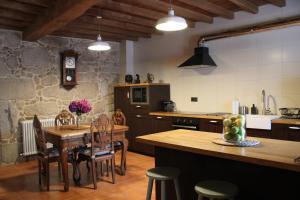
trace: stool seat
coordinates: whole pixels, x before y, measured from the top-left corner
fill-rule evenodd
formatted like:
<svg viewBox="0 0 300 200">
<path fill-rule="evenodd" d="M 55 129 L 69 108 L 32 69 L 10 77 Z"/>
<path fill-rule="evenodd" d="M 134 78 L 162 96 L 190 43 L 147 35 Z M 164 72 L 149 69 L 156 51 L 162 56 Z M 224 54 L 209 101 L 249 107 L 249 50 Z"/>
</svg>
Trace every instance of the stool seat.
<svg viewBox="0 0 300 200">
<path fill-rule="evenodd" d="M 152 168 L 147 171 L 146 174 L 149 177 L 151 177 L 158 180 L 170 180 L 178 177 L 180 173 L 179 169 L 170 167 L 155 167 L 157 168 Z"/>
<path fill-rule="evenodd" d="M 200 196 L 216 199 L 225 199 L 230 198 L 230 199 L 237 195 L 238 189 L 235 185 L 231 183 L 226 181 L 214 180 L 208 180 L 206 181 L 202 181 L 196 184 L 198 185 L 195 186 L 195 190 Z"/>
</svg>

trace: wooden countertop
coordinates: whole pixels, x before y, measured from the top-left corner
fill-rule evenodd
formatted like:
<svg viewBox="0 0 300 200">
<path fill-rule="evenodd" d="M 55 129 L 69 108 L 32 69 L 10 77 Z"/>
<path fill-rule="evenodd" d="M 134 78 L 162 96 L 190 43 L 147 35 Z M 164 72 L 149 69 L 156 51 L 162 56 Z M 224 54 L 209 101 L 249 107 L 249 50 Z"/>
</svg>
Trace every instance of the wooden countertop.
<svg viewBox="0 0 300 200">
<path fill-rule="evenodd" d="M 219 120 L 223 120 L 224 118 L 224 116 L 211 115 L 203 114 L 194 114 L 190 113 L 176 112 L 150 112 L 149 115 L 160 116 L 178 117 L 184 117 L 197 118 L 214 119 Z"/>
<path fill-rule="evenodd" d="M 137 141 L 144 143 L 161 147 L 173 149 L 205 155 L 227 159 L 235 160 L 254 164 L 267 166 L 300 172 L 300 164 L 295 164 L 294 159 L 300 156 L 300 142 L 296 142 L 261 138 L 252 138 L 260 141 L 262 143 L 254 147 L 238 147 L 226 146 L 215 144 L 212 141 L 221 137 L 221 134 L 206 132 L 179 129 L 170 131 L 152 134 L 137 137 Z"/>
<path fill-rule="evenodd" d="M 271 121 L 273 122 L 271 123 L 284 124 L 299 125 L 300 125 L 300 119 L 275 119 Z"/>
<path fill-rule="evenodd" d="M 122 84 L 118 84 L 113 87 L 122 87 L 137 86 L 143 86 L 158 85 L 171 85 L 168 83 L 135 83 L 129 84 L 126 83 Z"/>
</svg>

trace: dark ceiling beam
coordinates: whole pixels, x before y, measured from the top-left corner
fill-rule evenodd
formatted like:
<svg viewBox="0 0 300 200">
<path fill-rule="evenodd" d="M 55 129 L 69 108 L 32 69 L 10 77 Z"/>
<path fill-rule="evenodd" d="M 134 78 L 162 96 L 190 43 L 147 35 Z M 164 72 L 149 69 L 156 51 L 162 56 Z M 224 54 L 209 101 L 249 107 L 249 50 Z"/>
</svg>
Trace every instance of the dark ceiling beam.
<svg viewBox="0 0 300 200">
<path fill-rule="evenodd" d="M 76 37 L 76 36 L 80 38 L 87 38 L 96 41 L 97 35 L 86 33 L 81 33 L 80 31 L 72 30 L 59 30 L 54 32 L 55 35 L 61 34 L 59 35 L 68 35 L 70 37 Z M 121 35 L 108 33 L 104 32 L 101 33 L 102 40 L 105 40 L 109 38 L 112 39 L 120 41 L 125 40 L 130 40 L 130 38 Z M 134 42 L 135 41 L 138 39 L 136 38 L 131 38 Z M 85 37 L 86 36 L 88 37 Z"/>
<path fill-rule="evenodd" d="M 22 27 L 18 27 L 10 25 L 6 25 L 0 24 L 0 29 L 12 30 L 17 31 L 21 31 L 24 29 Z"/>
<path fill-rule="evenodd" d="M 254 14 L 258 13 L 258 6 L 250 1 L 251 0 L 228 0 L 238 6 L 242 9 L 246 11 Z"/>
<path fill-rule="evenodd" d="M 233 19 L 234 17 L 234 13 L 231 11 L 227 9 L 210 2 L 206 0 L 178 0 L 176 1 L 180 2 L 196 7 L 209 12 L 220 16 L 229 19 Z"/>
<path fill-rule="evenodd" d="M 117 11 L 121 13 L 138 16 L 145 18 L 153 19 L 156 21 L 161 18 L 166 16 L 165 12 L 160 12 L 154 11 L 150 9 L 147 9 L 132 5 L 123 3 L 117 2 L 110 0 L 106 0 L 105 8 L 110 10 Z M 186 20 L 190 27 L 191 25 L 193 28 L 194 24 L 190 20 Z"/>
<path fill-rule="evenodd" d="M 32 22 L 34 18 L 34 15 L 22 13 L 14 11 L 7 9 L 0 8 L 0 17 L 6 18 L 8 19 L 19 20 L 23 21 Z"/>
<path fill-rule="evenodd" d="M 15 1 L 28 4 L 39 6 L 47 8 L 53 1 L 51 0 L 15 0 Z"/>
<path fill-rule="evenodd" d="M 137 37 L 141 37 L 150 38 L 151 36 L 151 34 L 147 34 L 133 31 L 130 31 L 118 28 L 107 26 L 101 25 L 100 30 L 100 31 L 104 31 L 106 32 L 119 34 L 128 36 Z M 95 33 L 99 32 L 99 27 L 98 29 L 97 24 L 89 24 L 83 23 L 73 22 L 64 27 L 71 30 L 76 29 L 80 29 L 90 31 L 94 31 Z"/>
<path fill-rule="evenodd" d="M 30 24 L 30 22 L 28 22 L 17 20 L 8 19 L 0 18 L 0 24 L 4 25 L 13 26 L 24 28 Z"/>
<path fill-rule="evenodd" d="M 82 15 L 92 6 L 101 0 L 59 0 L 52 6 L 47 9 L 44 16 L 36 19 L 36 21 L 23 32 L 23 39 L 25 40 L 34 41 L 38 39 L 59 29 L 75 19 Z"/>
<path fill-rule="evenodd" d="M 154 26 L 156 21 L 154 20 L 144 18 L 118 12 L 109 10 L 96 8 L 95 7 L 90 9 L 86 12 L 87 15 L 96 16 L 100 16 L 105 19 L 109 19 L 136 24 L 147 27 L 152 27 Z"/>
<path fill-rule="evenodd" d="M 58 31 L 69 32 L 70 32 L 82 34 L 86 34 L 93 35 L 94 37 L 94 39 L 95 41 L 99 33 L 99 31 L 89 30 L 80 28 L 74 29 L 70 29 L 67 27 L 65 27 L 61 29 Z M 124 35 L 119 33 L 115 33 L 109 32 L 102 30 L 100 30 L 100 35 L 106 36 L 110 36 L 116 38 L 127 40 L 137 41 L 138 39 L 138 37 L 131 36 L 127 35 Z"/>
<path fill-rule="evenodd" d="M 84 34 L 70 32 L 66 31 L 67 32 L 61 31 L 56 31 L 50 34 L 53 36 L 63 37 L 67 37 L 83 39 L 95 40 L 95 36 L 94 35 Z M 102 40 L 109 41 L 121 42 L 122 40 L 122 39 L 106 36 L 101 36 L 102 38 Z"/>
<path fill-rule="evenodd" d="M 286 1 L 284 0 L 266 0 L 266 1 L 279 7 L 283 7 L 286 6 Z"/>
<path fill-rule="evenodd" d="M 0 0 L 0 7 L 2 8 L 9 9 L 25 13 L 34 14 L 38 15 L 42 13 L 42 11 L 40 7 L 30 5 L 10 0 Z"/>
<path fill-rule="evenodd" d="M 123 22 L 107 19 L 102 18 L 99 24 L 99 21 L 94 17 L 86 15 L 84 15 L 75 20 L 74 22 L 84 23 L 89 24 L 97 24 L 104 25 L 117 28 L 131 31 L 144 33 L 145 34 L 149 34 L 153 33 L 155 34 L 158 33 L 154 31 L 157 31 L 152 27 L 147 27 L 134 24 L 126 22 Z"/>
<path fill-rule="evenodd" d="M 158 11 L 165 13 L 165 17 L 168 13 L 168 11 L 170 7 L 170 4 L 167 2 L 162 1 L 158 0 L 118 0 L 116 1 L 122 2 L 141 7 Z M 212 17 L 199 12 L 193 11 L 186 8 L 182 8 L 182 7 L 176 5 L 172 5 L 172 6 L 175 11 L 175 15 L 180 16 L 193 21 L 200 21 L 210 23 L 214 22 Z"/>
</svg>

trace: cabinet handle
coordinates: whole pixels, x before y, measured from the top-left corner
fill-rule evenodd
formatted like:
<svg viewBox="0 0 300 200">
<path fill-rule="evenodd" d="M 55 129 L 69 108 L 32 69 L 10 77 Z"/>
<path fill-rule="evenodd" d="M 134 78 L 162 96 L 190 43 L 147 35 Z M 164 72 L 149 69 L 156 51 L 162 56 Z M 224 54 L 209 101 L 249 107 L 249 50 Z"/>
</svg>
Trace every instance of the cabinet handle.
<svg viewBox="0 0 300 200">
<path fill-rule="evenodd" d="M 137 118 L 141 118 L 143 116 L 139 115 L 136 115 Z"/>
<path fill-rule="evenodd" d="M 291 126 L 290 128 L 289 126 L 289 129 L 298 130 L 300 130 L 300 127 L 295 127 Z"/>
<path fill-rule="evenodd" d="M 210 120 L 209 123 L 218 123 L 218 121 L 212 120 Z"/>
<path fill-rule="evenodd" d="M 128 91 L 127 93 L 127 97 L 129 100 L 130 96 L 130 93 Z"/>
<path fill-rule="evenodd" d="M 158 119 L 162 119 L 164 117 L 159 116 L 155 117 Z"/>
<path fill-rule="evenodd" d="M 137 105 L 136 108 L 141 108 L 143 106 Z"/>
</svg>

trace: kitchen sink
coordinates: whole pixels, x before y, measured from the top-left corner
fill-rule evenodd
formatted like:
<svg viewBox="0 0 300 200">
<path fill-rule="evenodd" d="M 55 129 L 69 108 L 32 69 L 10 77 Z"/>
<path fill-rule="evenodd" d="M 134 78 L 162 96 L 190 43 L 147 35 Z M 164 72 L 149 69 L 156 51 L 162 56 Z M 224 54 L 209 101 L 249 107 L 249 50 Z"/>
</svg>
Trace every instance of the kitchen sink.
<svg viewBox="0 0 300 200">
<path fill-rule="evenodd" d="M 271 121 L 274 119 L 280 118 L 280 116 L 278 115 L 246 115 L 246 128 L 257 129 L 271 130 Z"/>
</svg>

